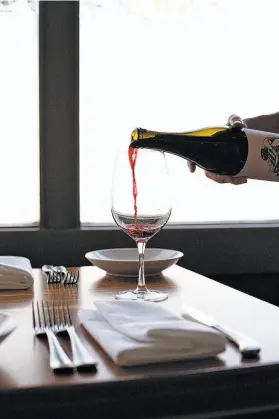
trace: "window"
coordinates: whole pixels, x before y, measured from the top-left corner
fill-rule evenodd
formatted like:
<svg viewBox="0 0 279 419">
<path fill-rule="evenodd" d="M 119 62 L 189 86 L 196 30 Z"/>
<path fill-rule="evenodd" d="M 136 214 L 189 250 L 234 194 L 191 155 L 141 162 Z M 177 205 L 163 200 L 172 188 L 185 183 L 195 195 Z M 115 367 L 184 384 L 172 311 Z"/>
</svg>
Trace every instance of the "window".
<svg viewBox="0 0 279 419">
<path fill-rule="evenodd" d="M 209 125 L 224 124 L 230 114 L 237 113 L 245 118 L 278 111 L 279 86 L 277 82 L 278 71 L 273 59 L 277 46 L 277 20 L 278 2 L 274 0 L 257 1 L 253 0 L 132 0 L 92 0 L 80 2 L 80 117 L 81 223 L 100 223 L 113 222 L 110 212 L 110 186 L 113 163 L 117 149 L 128 147 L 130 131 L 137 126 L 160 131 L 185 131 Z M 218 185 L 206 179 L 201 169 L 191 176 L 187 170 L 186 161 L 174 156 L 168 156 L 168 162 L 174 188 L 172 222 L 199 223 L 245 221 L 249 222 L 279 219 L 277 205 L 267 205 L 266 197 L 276 197 L 278 193 L 278 184 L 253 181 L 244 186 Z"/>
<path fill-rule="evenodd" d="M 39 203 L 40 199 L 39 182 L 40 178 L 39 169 L 39 79 L 38 22 L 38 3 L 31 1 L 21 0 L 0 2 L 0 54 L 1 58 L 0 75 L 0 149 L 1 156 L 0 177 L 1 204 L 0 209 L 0 225 L 4 226 L 35 225 L 39 223 Z"/>
<path fill-rule="evenodd" d="M 266 0 L 255 2 L 244 0 L 207 1 L 203 0 L 81 0 L 41 1 L 31 0 L 0 0 L 1 67 L 0 72 L 0 129 L 1 161 L 0 254 L 11 254 L 29 257 L 34 268 L 47 264 L 74 266 L 85 265 L 85 252 L 95 249 L 134 246 L 132 240 L 112 222 L 110 211 L 110 193 L 111 169 L 116 149 L 127 147 L 131 130 L 137 125 L 160 130 L 185 130 L 208 124 L 223 123 L 232 111 L 246 117 L 277 111 L 276 66 L 271 61 L 276 50 L 276 1 Z M 171 222 L 150 242 L 151 247 L 175 248 L 184 252 L 183 265 L 206 275 L 279 272 L 278 243 L 278 226 L 276 208 L 277 185 L 251 182 L 244 187 L 220 186 L 205 180 L 203 173 L 188 174 L 185 160 L 168 156 L 174 185 L 180 184 L 174 192 L 174 209 Z M 267 205 L 267 195 L 276 205 Z M 253 5 L 253 21 L 248 11 Z M 238 48 L 236 60 L 235 44 Z M 268 223 L 257 222 L 266 219 Z"/>
</svg>

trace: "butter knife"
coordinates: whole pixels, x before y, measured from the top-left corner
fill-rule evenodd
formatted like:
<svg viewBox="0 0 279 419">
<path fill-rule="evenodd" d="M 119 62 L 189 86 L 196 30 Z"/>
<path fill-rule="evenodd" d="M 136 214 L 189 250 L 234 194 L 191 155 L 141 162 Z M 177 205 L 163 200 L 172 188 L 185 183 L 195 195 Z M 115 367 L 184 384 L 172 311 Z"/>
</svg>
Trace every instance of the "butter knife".
<svg viewBox="0 0 279 419">
<path fill-rule="evenodd" d="M 230 328 L 219 325 L 217 321 L 211 316 L 198 310 L 195 308 L 187 306 L 185 312 L 182 316 L 189 319 L 189 317 L 198 322 L 213 328 L 217 330 L 223 334 L 230 342 L 236 346 L 242 355 L 242 356 L 246 358 L 257 357 L 261 349 L 258 343 L 252 339 L 243 335 L 242 334 L 231 329 Z"/>
</svg>

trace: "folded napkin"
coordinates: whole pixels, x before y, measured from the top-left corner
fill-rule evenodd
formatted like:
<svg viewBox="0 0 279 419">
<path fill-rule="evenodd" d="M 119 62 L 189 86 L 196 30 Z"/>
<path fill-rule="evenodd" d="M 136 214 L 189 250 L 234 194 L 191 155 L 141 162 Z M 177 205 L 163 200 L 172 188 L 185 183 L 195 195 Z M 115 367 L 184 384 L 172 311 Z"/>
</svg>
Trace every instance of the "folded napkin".
<svg viewBox="0 0 279 419">
<path fill-rule="evenodd" d="M 25 289 L 29 288 L 33 285 L 34 279 L 31 265 L 30 260 L 24 257 L 14 256 L 0 256 L 0 290 Z"/>
<path fill-rule="evenodd" d="M 10 316 L 5 313 L 1 313 L 0 311 L 0 342 L 1 344 L 4 339 L 15 329 L 16 325 L 15 321 L 13 320 L 11 316 Z"/>
<path fill-rule="evenodd" d="M 185 319 L 172 313 L 164 307 L 151 302 L 133 301 L 100 301 L 95 303 L 97 310 L 81 309 L 78 314 L 82 324 L 115 363 L 121 366 L 129 366 L 187 359 L 214 357 L 225 350 L 226 341 L 222 334 L 206 326 Z"/>
</svg>

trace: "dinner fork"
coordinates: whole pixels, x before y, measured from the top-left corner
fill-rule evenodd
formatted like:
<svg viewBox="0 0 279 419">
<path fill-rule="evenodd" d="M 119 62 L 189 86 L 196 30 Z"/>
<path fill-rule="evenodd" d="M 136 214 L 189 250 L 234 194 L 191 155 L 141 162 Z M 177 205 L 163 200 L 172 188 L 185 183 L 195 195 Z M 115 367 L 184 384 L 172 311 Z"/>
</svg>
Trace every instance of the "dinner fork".
<svg viewBox="0 0 279 419">
<path fill-rule="evenodd" d="M 55 326 L 53 322 L 53 319 L 50 314 L 50 310 L 48 302 L 44 303 L 42 300 L 41 308 L 37 300 L 36 306 L 37 316 L 35 312 L 34 302 L 32 300 L 32 313 L 33 327 L 36 337 L 46 336 L 48 340 L 50 357 L 49 360 L 51 369 L 57 372 L 63 370 L 73 370 L 74 366 L 72 362 L 67 355 L 56 337 L 53 329 Z"/>
<path fill-rule="evenodd" d="M 52 309 L 55 326 L 54 330 L 53 328 L 54 333 L 61 334 L 66 332 L 70 339 L 72 351 L 73 359 L 73 363 L 75 367 L 80 369 L 85 368 L 92 368 L 96 370 L 97 361 L 91 356 L 87 349 L 77 334 L 73 325 L 68 303 L 61 302 L 56 304 L 53 301 Z"/>
</svg>

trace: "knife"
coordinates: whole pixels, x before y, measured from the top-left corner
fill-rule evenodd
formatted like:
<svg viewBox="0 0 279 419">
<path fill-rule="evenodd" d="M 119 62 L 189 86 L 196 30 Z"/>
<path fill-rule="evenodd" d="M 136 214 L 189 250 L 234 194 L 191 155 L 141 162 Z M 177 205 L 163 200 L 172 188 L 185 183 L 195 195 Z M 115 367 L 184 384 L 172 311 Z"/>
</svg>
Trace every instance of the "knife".
<svg viewBox="0 0 279 419">
<path fill-rule="evenodd" d="M 195 308 L 187 306 L 185 312 L 181 316 L 189 320 L 189 317 L 198 322 L 215 329 L 222 333 L 230 342 L 236 346 L 242 355 L 242 356 L 246 358 L 257 357 L 261 349 L 258 343 L 252 339 L 245 336 L 240 333 L 233 330 L 229 328 L 219 325 L 217 321 L 211 316 L 198 310 Z"/>
</svg>

